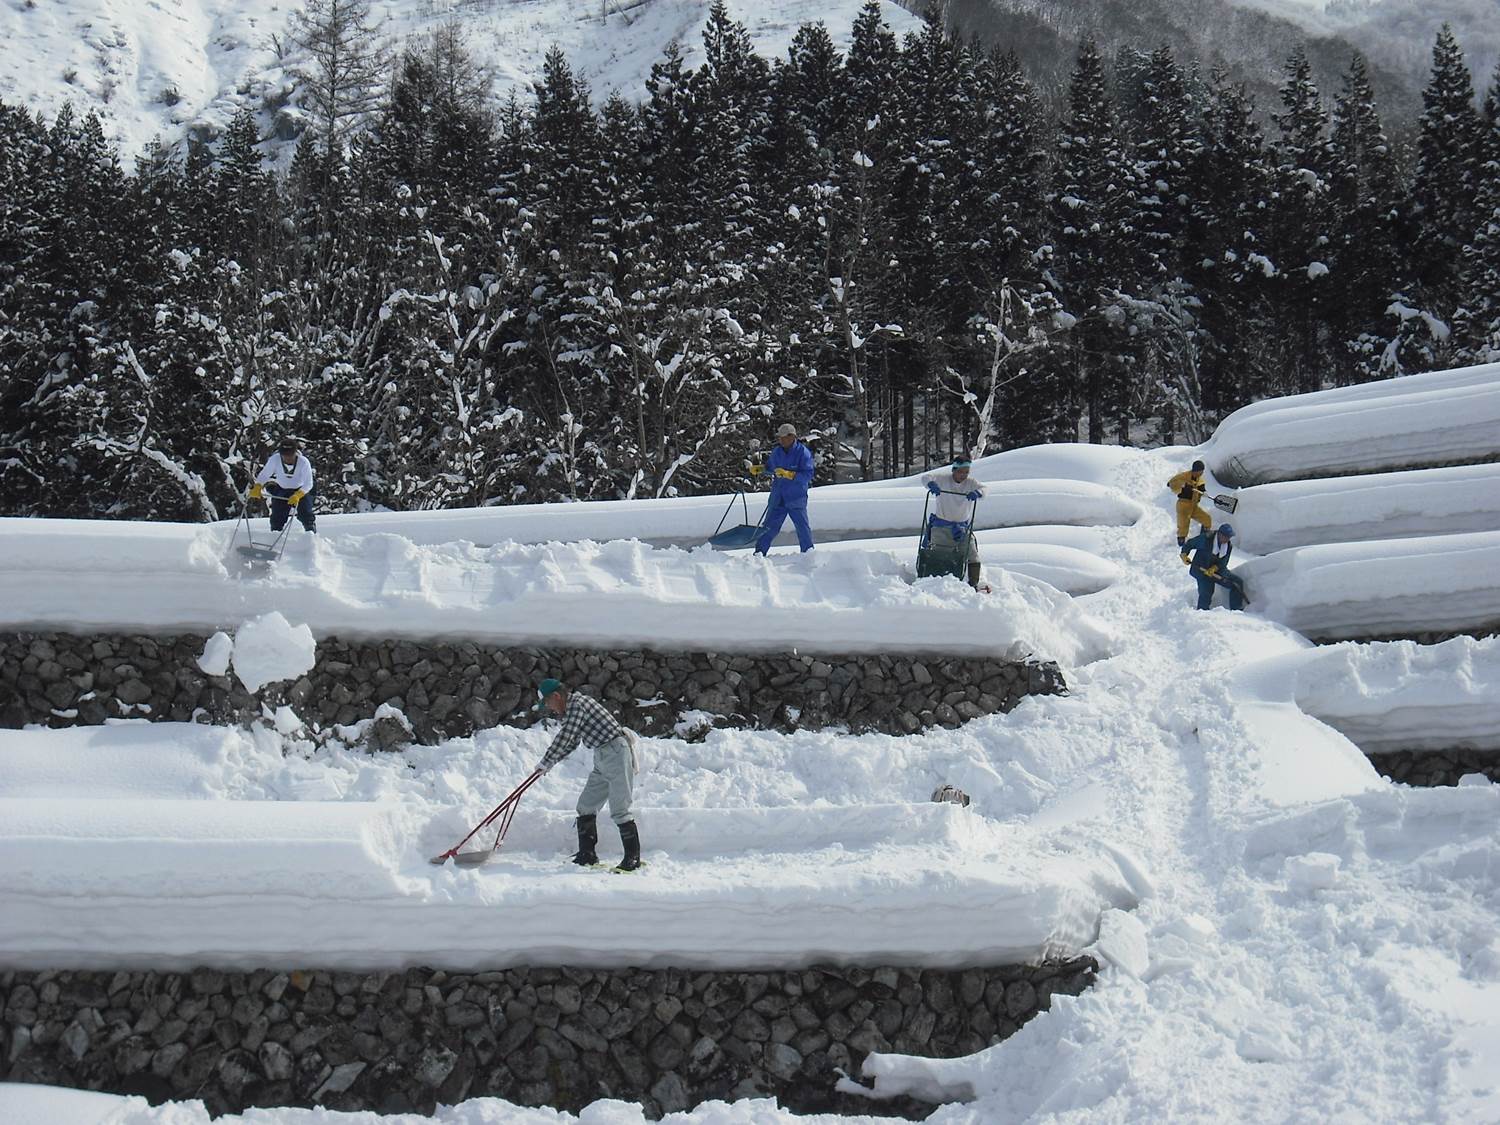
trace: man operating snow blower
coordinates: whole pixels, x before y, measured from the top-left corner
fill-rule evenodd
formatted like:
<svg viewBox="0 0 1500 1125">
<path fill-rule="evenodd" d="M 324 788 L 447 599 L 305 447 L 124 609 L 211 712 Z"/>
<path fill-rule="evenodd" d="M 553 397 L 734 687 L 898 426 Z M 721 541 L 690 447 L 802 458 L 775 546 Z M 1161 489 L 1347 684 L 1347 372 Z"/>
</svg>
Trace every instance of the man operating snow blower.
<svg viewBox="0 0 1500 1125">
<path fill-rule="evenodd" d="M 594 765 L 576 805 L 578 849 L 572 861 L 581 866 L 597 866 L 598 829 L 595 816 L 607 801 L 623 842 L 624 856 L 616 871 L 629 873 L 641 867 L 640 841 L 632 809 L 634 779 L 637 766 L 632 736 L 599 701 L 585 695 L 570 693 L 558 679 L 548 677 L 539 684 L 540 705 L 563 719 L 562 724 L 537 769 L 545 774 L 575 750 L 581 741 L 595 749 Z"/>
<path fill-rule="evenodd" d="M 963 551 L 968 585 L 978 589 L 982 567 L 973 525 L 977 500 L 986 496 L 986 486 L 971 475 L 972 463 L 966 459 L 957 459 L 948 468 L 929 471 L 920 478 L 936 502 L 936 510 L 929 518 L 928 540 L 929 546 Z"/>
<path fill-rule="evenodd" d="M 251 500 L 261 499 L 266 492 L 270 494 L 270 527 L 273 532 L 280 532 L 294 510 L 305 531 L 315 533 L 314 490 L 314 474 L 309 459 L 300 452 L 300 444 L 296 438 L 288 436 L 281 440 L 278 451 L 270 457 L 250 488 L 248 495 Z"/>
</svg>

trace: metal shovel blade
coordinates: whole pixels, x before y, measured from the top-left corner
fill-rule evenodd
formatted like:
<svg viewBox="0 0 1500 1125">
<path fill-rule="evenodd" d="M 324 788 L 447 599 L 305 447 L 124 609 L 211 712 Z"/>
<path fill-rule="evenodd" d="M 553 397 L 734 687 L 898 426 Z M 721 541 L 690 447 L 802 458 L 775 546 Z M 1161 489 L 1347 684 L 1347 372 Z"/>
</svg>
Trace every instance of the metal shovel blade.
<svg viewBox="0 0 1500 1125">
<path fill-rule="evenodd" d="M 257 561 L 274 562 L 278 556 L 272 548 L 255 546 L 239 545 L 236 550 L 244 557 Z"/>
<path fill-rule="evenodd" d="M 1238 498 L 1227 495 L 1218 495 L 1213 498 L 1213 503 L 1215 507 L 1232 514 L 1237 510 Z"/>
<path fill-rule="evenodd" d="M 455 853 L 447 852 L 431 858 L 429 862 L 436 866 L 443 866 L 451 857 L 457 866 L 466 867 L 476 867 L 485 864 L 493 854 L 493 849 Z"/>
<path fill-rule="evenodd" d="M 493 848 L 480 850 L 456 853 L 453 858 L 456 865 L 460 867 L 476 867 L 486 864 L 494 854 Z"/>
</svg>

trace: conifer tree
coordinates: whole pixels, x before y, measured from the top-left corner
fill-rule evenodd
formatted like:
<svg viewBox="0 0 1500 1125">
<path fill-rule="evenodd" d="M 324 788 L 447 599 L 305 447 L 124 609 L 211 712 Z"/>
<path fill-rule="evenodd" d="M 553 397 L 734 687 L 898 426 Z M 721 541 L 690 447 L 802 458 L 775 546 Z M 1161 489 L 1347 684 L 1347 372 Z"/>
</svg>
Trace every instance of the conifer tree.
<svg viewBox="0 0 1500 1125">
<path fill-rule="evenodd" d="M 338 151 L 378 108 L 389 65 L 380 26 L 373 22 L 370 0 L 308 0 L 293 16 L 291 38 L 306 56 L 298 71 L 317 137 L 327 152 Z"/>
<path fill-rule="evenodd" d="M 1354 54 L 1333 111 L 1329 150 L 1330 201 L 1335 212 L 1331 251 L 1330 299 L 1324 304 L 1335 338 L 1333 354 L 1338 382 L 1349 382 L 1367 370 L 1379 351 L 1378 338 L 1395 279 L 1397 251 L 1398 192 L 1394 155 L 1380 120 L 1363 56 Z"/>
<path fill-rule="evenodd" d="M 1119 400 L 1128 364 L 1112 326 L 1123 322 L 1118 294 L 1135 288 L 1140 246 L 1132 220 L 1139 188 L 1136 173 L 1123 144 L 1099 53 L 1091 39 L 1083 43 L 1069 86 L 1068 110 L 1058 142 L 1050 209 L 1053 226 L 1058 296 L 1064 310 L 1077 322 L 1070 341 L 1080 381 L 1072 405 L 1072 418 L 1088 412 L 1087 441 L 1104 442 L 1106 405 Z"/>
<path fill-rule="evenodd" d="M 1475 232 L 1464 252 L 1460 278 L 1463 307 L 1457 318 L 1468 357 L 1477 362 L 1500 362 L 1500 63 L 1496 70 L 1486 95 L 1481 115 L 1480 164 L 1476 197 Z"/>
</svg>

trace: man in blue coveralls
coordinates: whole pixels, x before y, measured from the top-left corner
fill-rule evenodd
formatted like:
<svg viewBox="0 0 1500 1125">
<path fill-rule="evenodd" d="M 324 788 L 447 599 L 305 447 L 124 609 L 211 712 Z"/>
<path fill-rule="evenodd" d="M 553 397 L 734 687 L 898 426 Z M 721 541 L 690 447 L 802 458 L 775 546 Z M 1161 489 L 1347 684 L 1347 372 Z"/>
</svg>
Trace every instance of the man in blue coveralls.
<svg viewBox="0 0 1500 1125">
<path fill-rule="evenodd" d="M 1226 522 L 1215 531 L 1204 531 L 1184 543 L 1181 554 L 1182 561 L 1190 566 L 1190 571 L 1198 585 L 1198 610 L 1207 610 L 1211 608 L 1216 587 L 1221 586 L 1228 590 L 1229 609 L 1241 611 L 1248 600 L 1243 580 L 1229 570 L 1228 564 L 1232 554 L 1233 527 Z"/>
<path fill-rule="evenodd" d="M 756 544 L 755 553 L 766 554 L 788 516 L 793 521 L 802 553 L 810 551 L 814 545 L 807 515 L 808 489 L 814 473 L 814 464 L 811 452 L 805 444 L 797 440 L 797 430 L 792 424 L 782 424 L 777 431 L 778 446 L 771 452 L 765 468 L 772 472 L 772 486 L 763 532 Z"/>
</svg>

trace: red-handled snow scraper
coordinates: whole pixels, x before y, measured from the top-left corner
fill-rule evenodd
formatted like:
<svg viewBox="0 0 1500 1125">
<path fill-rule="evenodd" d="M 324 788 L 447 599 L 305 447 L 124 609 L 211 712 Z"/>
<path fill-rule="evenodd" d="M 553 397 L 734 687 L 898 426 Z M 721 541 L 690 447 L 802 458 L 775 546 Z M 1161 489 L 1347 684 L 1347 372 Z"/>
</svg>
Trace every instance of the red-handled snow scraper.
<svg viewBox="0 0 1500 1125">
<path fill-rule="evenodd" d="M 521 798 L 528 789 L 543 776 L 543 771 L 537 769 L 529 776 L 466 836 L 453 847 L 429 860 L 432 864 L 441 866 L 451 857 L 457 866 L 472 867 L 484 864 L 498 851 L 507 833 Z M 498 820 L 500 822 L 493 845 L 488 848 L 481 848 L 465 852 L 459 850 L 473 838 Z"/>
</svg>

